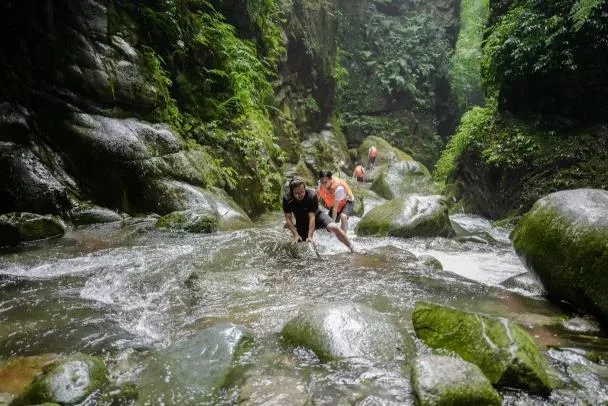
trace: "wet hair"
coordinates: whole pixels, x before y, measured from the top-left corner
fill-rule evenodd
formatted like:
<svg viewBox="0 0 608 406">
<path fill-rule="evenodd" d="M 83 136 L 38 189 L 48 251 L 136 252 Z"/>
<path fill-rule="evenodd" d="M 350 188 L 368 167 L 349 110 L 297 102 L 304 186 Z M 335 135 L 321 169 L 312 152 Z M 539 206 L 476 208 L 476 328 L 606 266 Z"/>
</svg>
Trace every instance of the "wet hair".
<svg viewBox="0 0 608 406">
<path fill-rule="evenodd" d="M 305 185 L 305 181 L 302 179 L 298 177 L 293 177 L 289 183 L 290 194 L 293 195 L 293 193 L 294 189 L 303 185 Z"/>
<path fill-rule="evenodd" d="M 319 172 L 319 179 L 326 177 L 331 178 L 332 176 L 332 172 L 328 170 L 324 171 L 322 170 L 320 171 Z"/>
</svg>

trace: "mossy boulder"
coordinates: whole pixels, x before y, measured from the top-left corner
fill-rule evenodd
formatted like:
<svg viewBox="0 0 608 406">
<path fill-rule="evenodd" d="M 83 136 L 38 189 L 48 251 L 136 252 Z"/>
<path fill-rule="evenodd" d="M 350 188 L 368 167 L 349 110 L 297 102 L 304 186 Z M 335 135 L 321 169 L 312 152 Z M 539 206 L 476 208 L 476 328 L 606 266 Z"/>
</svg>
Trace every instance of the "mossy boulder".
<svg viewBox="0 0 608 406">
<path fill-rule="evenodd" d="M 386 316 L 371 308 L 360 304 L 347 302 L 337 302 L 317 305 L 303 309 L 299 314 L 285 325 L 282 331 L 283 338 L 288 345 L 305 347 L 313 351 L 321 361 L 352 357 L 360 357 L 372 359 L 392 360 L 403 355 L 400 349 L 404 348 L 404 339 L 396 327 Z"/>
<path fill-rule="evenodd" d="M 443 405 L 447 406 L 468 405 L 502 405 L 501 399 L 479 367 L 456 357 L 433 355 L 422 355 L 415 360 L 412 375 L 414 392 L 420 406 L 434 406 Z"/>
<path fill-rule="evenodd" d="M 139 400 L 141 404 L 211 404 L 214 394 L 225 382 L 235 362 L 253 343 L 252 333 L 244 327 L 228 323 L 220 323 L 199 332 L 189 337 L 155 353 L 150 360 L 140 376 L 139 389 Z"/>
<path fill-rule="evenodd" d="M 218 225 L 220 231 L 232 231 L 252 227 L 253 224 L 250 218 L 240 206 L 222 189 L 212 187 L 208 189 L 215 203 L 217 211 L 219 223 Z"/>
<path fill-rule="evenodd" d="M 7 123 L 2 121 L 2 104 L 0 104 L 0 142 L 0 170 L 0 176 L 3 180 L 0 184 L 0 212 L 7 212 L 18 211 L 51 214 L 58 214 L 67 210 L 71 207 L 68 195 L 68 189 L 64 183 L 65 178 L 69 178 L 61 168 L 54 163 L 59 159 L 53 155 L 56 153 L 45 145 L 35 146 L 25 146 L 20 143 L 27 142 L 27 136 L 16 142 L 3 141 L 15 131 L 6 130 Z"/>
<path fill-rule="evenodd" d="M 312 187 L 316 186 L 317 174 L 313 174 L 308 168 L 305 163 L 303 159 L 300 159 L 297 164 L 289 167 L 284 171 L 286 179 L 285 181 L 286 187 L 285 193 L 289 191 L 288 184 L 291 179 L 295 177 L 298 177 L 304 180 L 308 186 Z"/>
<path fill-rule="evenodd" d="M 365 212 L 364 211 L 375 204 L 373 203 L 384 202 L 384 199 L 380 198 L 375 192 L 371 191 L 357 182 L 349 182 L 352 191 L 355 199 L 355 204 L 353 210 L 353 215 L 357 216 L 362 217 Z"/>
<path fill-rule="evenodd" d="M 42 373 L 44 367 L 53 362 L 58 356 L 54 354 L 47 354 L 38 356 L 20 357 L 12 358 L 0 365 L 0 393 L 7 393 L 14 397 L 22 396 L 27 388 L 32 384 L 36 377 Z"/>
<path fill-rule="evenodd" d="M 160 180 L 146 184 L 146 196 L 149 196 L 151 201 L 156 202 L 156 207 L 151 206 L 150 209 L 161 214 L 170 214 L 174 212 L 180 213 L 170 216 L 164 220 L 158 225 L 195 232 L 206 232 L 218 229 L 224 231 L 234 230 L 253 226 L 252 222 L 245 212 L 239 207 L 229 195 L 219 188 L 213 188 L 203 189 L 183 182 L 166 180 Z M 218 226 L 213 226 L 212 218 L 216 218 Z"/>
<path fill-rule="evenodd" d="M 466 312 L 426 302 L 417 302 L 412 319 L 417 336 L 432 348 L 451 350 L 467 361 L 477 365 L 494 385 L 521 388 L 533 393 L 548 394 L 552 389 L 542 356 L 532 337 L 521 328 L 505 319 Z"/>
<path fill-rule="evenodd" d="M 120 214 L 113 210 L 95 205 L 85 204 L 75 208 L 70 211 L 70 218 L 75 225 L 87 225 L 101 223 L 107 223 L 120 221 L 124 219 Z"/>
<path fill-rule="evenodd" d="M 377 166 L 394 163 L 402 161 L 413 161 L 412 157 L 406 153 L 394 147 L 387 141 L 382 138 L 375 136 L 368 136 L 363 141 L 357 151 L 357 157 L 366 167 L 369 166 L 368 155 L 369 148 L 373 145 L 377 148 L 378 152 L 375 162 L 375 166 Z"/>
<path fill-rule="evenodd" d="M 30 405 L 48 402 L 69 405 L 79 404 L 91 394 L 96 391 L 102 389 L 108 384 L 107 371 L 102 359 L 82 354 L 76 354 L 58 359 L 47 368 L 33 382 L 22 397 L 16 399 L 12 405 Z"/>
<path fill-rule="evenodd" d="M 196 233 L 208 233 L 218 230 L 218 217 L 214 214 L 198 212 L 191 210 L 186 210 L 184 211 L 177 211 L 164 216 L 157 220 L 156 225 L 157 228 L 175 230 L 181 230 Z"/>
<path fill-rule="evenodd" d="M 414 237 L 418 236 L 427 237 L 443 236 L 448 237 L 454 234 L 448 215 L 448 208 L 442 196 L 428 196 L 410 195 L 405 197 L 398 197 L 368 211 L 357 225 L 355 231 L 357 235 L 362 236 L 374 235 L 379 236 Z"/>
<path fill-rule="evenodd" d="M 380 167 L 375 170 L 376 174 L 370 189 L 382 197 L 389 200 L 399 196 L 403 196 L 414 193 L 423 195 L 428 194 L 437 194 L 437 189 L 427 169 L 421 163 L 412 160 L 410 161 L 403 161 Z"/>
<path fill-rule="evenodd" d="M 528 269 L 539 278 L 546 289 L 549 296 L 557 300 L 565 300 L 577 306 L 595 313 L 608 320 L 608 276 L 605 272 L 608 268 L 608 191 L 596 189 L 577 189 L 562 191 L 550 194 L 537 201 L 532 208 L 518 223 L 512 234 L 512 240 L 516 251 Z"/>
<path fill-rule="evenodd" d="M 51 216 L 46 216 L 30 213 L 15 213 L 17 212 L 0 215 L 0 246 L 5 245 L 16 245 L 23 242 L 33 241 L 43 239 L 63 236 L 65 232 L 65 228 L 62 222 L 58 218 Z"/>
<path fill-rule="evenodd" d="M 340 177 L 339 171 L 343 171 L 348 173 L 350 166 L 350 156 L 344 139 L 332 131 L 328 130 L 323 130 L 319 133 L 311 133 L 306 140 L 302 141 L 301 145 L 303 157 L 306 166 L 312 170 L 315 178 L 320 170 L 330 170 Z"/>
</svg>

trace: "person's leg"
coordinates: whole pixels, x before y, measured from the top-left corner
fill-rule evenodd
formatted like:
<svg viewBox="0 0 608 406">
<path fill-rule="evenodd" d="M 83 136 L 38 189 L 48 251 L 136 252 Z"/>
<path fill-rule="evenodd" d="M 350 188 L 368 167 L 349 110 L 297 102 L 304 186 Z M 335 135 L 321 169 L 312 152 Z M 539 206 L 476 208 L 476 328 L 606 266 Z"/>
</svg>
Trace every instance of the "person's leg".
<svg viewBox="0 0 608 406">
<path fill-rule="evenodd" d="M 337 223 L 332 223 L 327 226 L 327 230 L 333 232 L 335 236 L 336 236 L 338 240 L 348 247 L 351 253 L 355 253 L 356 252 L 354 247 L 352 243 L 345 232 L 340 228 Z"/>
<path fill-rule="evenodd" d="M 345 213 L 341 213 L 340 216 L 340 224 L 342 231 L 344 231 L 346 234 L 348 230 L 348 217 Z"/>
<path fill-rule="evenodd" d="M 338 224 L 332 221 L 331 217 L 323 212 L 317 213 L 315 224 L 316 229 L 320 229 L 323 228 L 330 232 L 333 232 L 340 242 L 347 246 L 352 253 L 356 252 L 352 243 L 349 239 L 345 232 L 342 230 Z"/>
<path fill-rule="evenodd" d="M 305 242 L 308 236 L 308 224 L 302 225 L 299 227 L 298 228 L 298 224 L 296 224 L 296 230 L 297 230 L 302 242 Z"/>
<path fill-rule="evenodd" d="M 340 217 L 341 228 L 346 234 L 348 230 L 348 220 L 349 218 L 352 214 L 354 210 L 354 201 L 348 201 L 347 203 L 339 213 Z"/>
</svg>

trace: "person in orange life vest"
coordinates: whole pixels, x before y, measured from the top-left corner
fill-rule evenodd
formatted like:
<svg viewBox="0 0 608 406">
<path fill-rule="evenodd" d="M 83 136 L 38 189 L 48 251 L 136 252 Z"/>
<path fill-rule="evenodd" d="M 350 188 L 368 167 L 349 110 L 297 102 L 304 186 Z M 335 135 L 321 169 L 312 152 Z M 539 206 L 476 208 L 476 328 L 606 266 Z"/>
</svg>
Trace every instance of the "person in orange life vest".
<svg viewBox="0 0 608 406">
<path fill-rule="evenodd" d="M 368 167 L 371 168 L 373 168 L 375 164 L 375 160 L 377 156 L 377 148 L 373 145 L 369 148 L 368 153 L 368 159 L 369 163 Z"/>
<path fill-rule="evenodd" d="M 348 217 L 352 214 L 354 206 L 354 197 L 350 188 L 345 181 L 336 177 L 332 177 L 331 171 L 322 171 L 319 173 L 320 181 L 320 185 L 318 193 L 324 204 L 329 210 L 328 214 L 334 222 L 339 220 L 343 232 L 347 232 L 348 226 Z"/>
<path fill-rule="evenodd" d="M 347 246 L 352 253 L 356 252 L 352 243 L 344 231 L 325 213 L 319 207 L 317 195 L 314 190 L 306 188 L 305 182 L 299 178 L 293 178 L 289 184 L 290 191 L 283 198 L 282 205 L 287 227 L 291 232 L 293 236 L 293 243 L 302 242 L 310 242 L 315 243 L 314 234 L 315 230 L 324 228 L 329 232 L 333 232 L 340 242 Z"/>
<path fill-rule="evenodd" d="M 362 182 L 364 181 L 366 177 L 366 173 L 364 168 L 361 162 L 357 160 L 355 168 L 353 172 L 353 176 L 358 182 Z"/>
</svg>

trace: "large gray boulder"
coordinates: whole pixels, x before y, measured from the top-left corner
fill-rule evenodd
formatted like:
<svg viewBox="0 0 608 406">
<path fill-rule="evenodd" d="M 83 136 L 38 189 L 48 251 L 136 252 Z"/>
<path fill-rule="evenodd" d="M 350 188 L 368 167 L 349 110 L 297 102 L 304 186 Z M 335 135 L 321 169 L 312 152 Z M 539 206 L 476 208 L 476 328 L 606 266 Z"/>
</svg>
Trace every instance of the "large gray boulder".
<svg viewBox="0 0 608 406">
<path fill-rule="evenodd" d="M 70 220 L 76 225 L 87 225 L 101 223 L 108 223 L 120 221 L 124 220 L 120 214 L 113 210 L 87 203 L 83 203 L 72 209 L 69 213 Z"/>
<path fill-rule="evenodd" d="M 164 180 L 152 182 L 146 186 L 147 195 L 151 201 L 158 202 L 153 211 L 160 213 L 169 213 L 157 221 L 158 228 L 167 228 L 175 230 L 181 230 L 198 233 L 217 231 L 215 230 L 230 231 L 250 227 L 254 224 L 247 215 L 223 190 L 217 188 L 203 189 L 183 182 Z"/>
<path fill-rule="evenodd" d="M 0 102 L 0 179 L 0 213 L 16 211 L 23 211 L 44 214 L 57 214 L 70 208 L 70 202 L 68 198 L 68 186 L 73 183 L 62 169 L 54 152 L 44 142 L 35 142 L 31 139 L 32 127 L 32 112 L 20 105 L 6 102 Z"/>
<path fill-rule="evenodd" d="M 374 179 L 370 189 L 382 197 L 389 200 L 398 197 L 402 197 L 409 194 L 432 195 L 437 193 L 437 189 L 427 169 L 418 161 L 411 160 L 407 161 L 402 161 L 376 168 L 375 172 Z"/>
<path fill-rule="evenodd" d="M 438 195 L 430 196 L 409 195 L 405 197 L 398 197 L 374 208 L 365 214 L 355 229 L 357 235 L 362 236 L 374 235 L 381 236 L 412 237 L 420 236 L 427 237 L 443 236 L 448 237 L 454 234 L 449 218 L 447 205 L 443 197 Z"/>
<path fill-rule="evenodd" d="M 252 341 L 252 334 L 243 327 L 229 323 L 222 323 L 208 328 L 196 334 L 155 353 L 141 374 L 139 387 L 140 393 L 139 399 L 142 404 L 165 404 L 180 405 L 211 404 L 214 394 L 224 383 L 234 363 Z"/>
<path fill-rule="evenodd" d="M 467 361 L 477 365 L 494 385 L 522 388 L 532 393 L 547 394 L 552 390 L 544 360 L 531 336 L 518 326 L 503 318 L 497 318 L 462 311 L 431 303 L 417 302 L 412 319 L 417 336 L 432 348 L 451 350 Z"/>
<path fill-rule="evenodd" d="M 306 347 L 311 350 L 323 361 L 352 357 L 361 357 L 371 359 L 391 360 L 403 356 L 404 344 L 404 339 L 396 327 L 386 316 L 371 308 L 357 303 L 340 302 L 316 305 L 302 310 L 297 316 L 286 324 L 282 331 L 283 340 L 290 345 Z"/>
<path fill-rule="evenodd" d="M 23 242 L 33 241 L 43 239 L 63 236 L 65 232 L 65 228 L 62 221 L 52 216 L 46 216 L 30 213 L 9 213 L 0 215 L 0 246 L 5 245 L 16 245 Z"/>
<path fill-rule="evenodd" d="M 306 166 L 313 171 L 313 175 L 316 180 L 319 170 L 332 170 L 336 176 L 344 177 L 339 171 L 349 174 L 350 162 L 350 156 L 344 139 L 339 137 L 332 130 L 326 129 L 318 133 L 312 133 L 301 143 L 302 155 Z"/>
<path fill-rule="evenodd" d="M 393 146 L 387 141 L 385 139 L 375 136 L 367 136 L 362 142 L 357 151 L 357 159 L 359 160 L 367 167 L 369 166 L 368 155 L 369 148 L 373 145 L 377 148 L 377 156 L 375 162 L 375 166 L 388 165 L 403 161 L 414 161 L 410 155 Z"/>
<path fill-rule="evenodd" d="M 443 405 L 447 406 L 468 405 L 502 405 L 502 400 L 478 366 L 456 357 L 433 355 L 421 355 L 414 362 L 412 378 L 414 392 L 420 406 L 432 406 Z"/>
<path fill-rule="evenodd" d="M 557 300 L 565 300 L 579 307 L 595 313 L 606 319 L 608 315 L 608 275 L 606 271 L 608 267 L 608 191 L 593 189 L 579 189 L 562 191 L 550 194 L 537 201 L 532 208 L 518 223 L 512 234 L 512 239 L 515 249 L 527 268 L 540 279 L 549 296 Z"/>
</svg>

